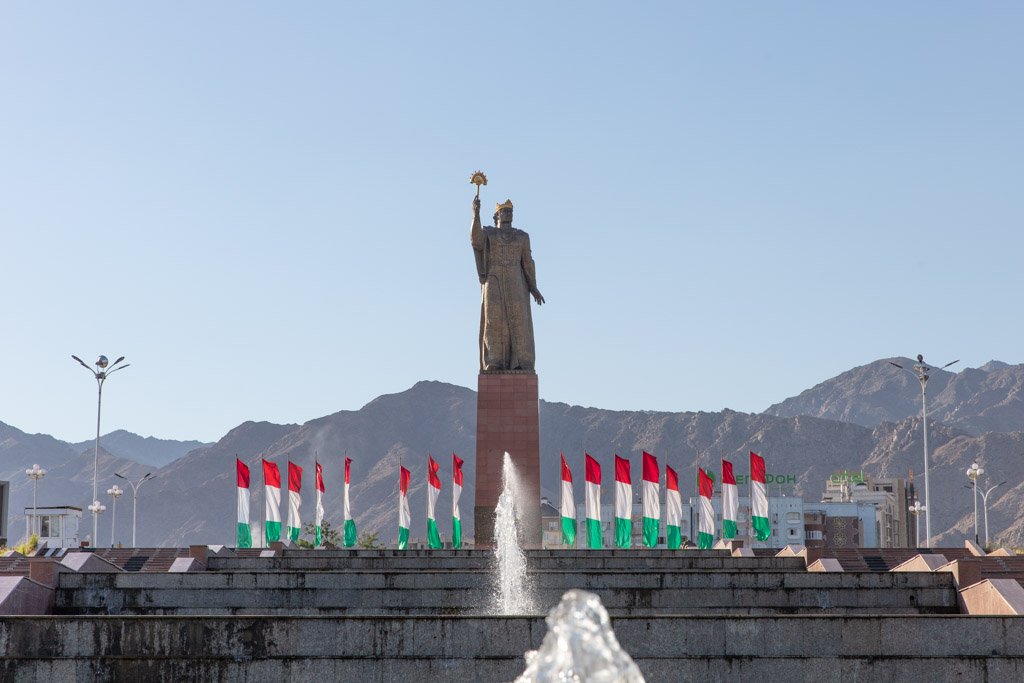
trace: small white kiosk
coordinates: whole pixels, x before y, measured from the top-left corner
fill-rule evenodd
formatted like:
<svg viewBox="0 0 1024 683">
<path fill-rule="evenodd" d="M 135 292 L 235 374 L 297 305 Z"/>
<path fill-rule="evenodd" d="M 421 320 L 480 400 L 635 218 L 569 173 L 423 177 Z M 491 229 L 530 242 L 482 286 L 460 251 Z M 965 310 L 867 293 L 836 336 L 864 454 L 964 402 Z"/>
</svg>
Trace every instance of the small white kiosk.
<svg viewBox="0 0 1024 683">
<path fill-rule="evenodd" d="M 69 548 L 79 546 L 79 523 L 82 516 L 82 508 L 67 506 L 45 507 L 40 506 L 36 508 L 25 508 L 26 526 L 26 538 L 38 530 L 40 546 L 45 543 L 48 548 L 60 547 Z"/>
</svg>

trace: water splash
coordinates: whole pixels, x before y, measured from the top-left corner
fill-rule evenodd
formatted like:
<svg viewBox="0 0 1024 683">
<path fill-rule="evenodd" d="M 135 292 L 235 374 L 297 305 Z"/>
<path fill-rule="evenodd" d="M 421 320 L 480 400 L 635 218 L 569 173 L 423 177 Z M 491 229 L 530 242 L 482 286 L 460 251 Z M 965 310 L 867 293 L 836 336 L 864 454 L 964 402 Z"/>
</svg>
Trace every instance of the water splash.
<svg viewBox="0 0 1024 683">
<path fill-rule="evenodd" d="M 606 611 L 597 595 L 581 590 L 570 590 L 564 594 L 559 604 L 551 610 L 546 620 L 549 629 L 539 649 L 526 653 L 527 668 L 515 683 L 644 683 L 644 677 L 629 655 L 619 645 Z"/>
<path fill-rule="evenodd" d="M 495 571 L 494 612 L 498 614 L 524 614 L 534 612 L 532 592 L 527 575 L 527 565 L 525 556 L 519 545 L 516 508 L 517 502 L 522 500 L 521 492 L 522 488 L 510 456 L 506 451 L 504 455 L 502 474 L 503 486 L 495 512 Z"/>
</svg>

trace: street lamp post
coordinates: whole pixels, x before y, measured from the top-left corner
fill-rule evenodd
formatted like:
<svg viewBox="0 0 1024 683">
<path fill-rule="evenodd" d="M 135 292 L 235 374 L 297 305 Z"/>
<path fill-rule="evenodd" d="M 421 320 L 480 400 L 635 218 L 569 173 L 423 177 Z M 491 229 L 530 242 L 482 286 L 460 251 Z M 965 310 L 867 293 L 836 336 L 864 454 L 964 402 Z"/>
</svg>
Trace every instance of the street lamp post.
<svg viewBox="0 0 1024 683">
<path fill-rule="evenodd" d="M 116 510 L 116 504 L 117 500 L 125 491 L 115 484 L 107 490 L 107 494 L 111 496 L 113 501 L 112 508 L 111 542 L 112 549 L 115 545 Z"/>
<path fill-rule="evenodd" d="M 41 531 L 39 523 L 36 494 L 38 481 L 47 474 L 47 470 L 43 469 L 37 464 L 33 464 L 32 468 L 26 469 L 25 474 L 33 480 L 33 517 L 36 525 L 35 534 Z M 30 527 L 28 537 L 32 535 L 33 531 Z"/>
<path fill-rule="evenodd" d="M 926 506 L 922 505 L 919 500 L 915 500 L 914 504 L 908 508 L 910 513 L 914 515 L 915 519 L 915 547 L 920 547 L 920 515 L 926 511 Z"/>
<path fill-rule="evenodd" d="M 107 509 L 98 499 L 93 501 L 93 503 L 89 505 L 87 509 L 93 514 L 94 520 L 94 534 L 95 532 L 95 520 L 97 520 L 99 515 Z M 93 535 L 91 542 L 95 548 L 98 539 Z"/>
<path fill-rule="evenodd" d="M 113 364 L 109 364 L 109 370 L 107 356 L 100 355 L 95 364 L 98 370 L 93 370 L 78 357 L 73 354 L 71 357 L 91 373 L 97 381 L 98 391 L 96 433 L 94 455 L 93 489 L 92 494 L 94 504 L 89 506 L 89 510 L 93 512 L 93 529 L 92 542 L 96 544 L 98 536 L 98 516 L 106 507 L 100 505 L 98 499 L 98 456 L 100 437 L 100 424 L 102 393 L 102 387 L 109 375 L 130 366 L 130 364 L 119 365 L 126 357 L 120 356 Z"/>
<path fill-rule="evenodd" d="M 977 462 L 973 462 L 966 471 L 967 477 L 972 480 L 974 496 L 974 528 L 975 544 L 979 544 L 978 505 L 978 498 L 977 479 L 986 471 Z"/>
<path fill-rule="evenodd" d="M 918 354 L 917 361 L 912 370 L 906 368 L 890 360 L 890 364 L 915 376 L 920 381 L 922 400 L 922 420 L 924 455 L 925 522 L 926 530 L 926 541 L 930 546 L 931 536 L 930 516 L 931 510 L 929 480 L 929 467 L 927 431 L 926 388 L 931 368 L 924 364 L 923 355 Z M 939 368 L 944 370 L 959 361 L 955 360 Z"/>
<path fill-rule="evenodd" d="M 144 482 L 155 476 L 153 473 L 148 473 L 141 478 L 138 482 L 133 482 L 126 477 L 119 473 L 115 473 L 115 476 L 124 480 L 132 487 L 133 491 L 132 540 L 132 547 L 136 548 L 136 520 L 137 500 L 138 490 Z"/>
<path fill-rule="evenodd" d="M 982 497 L 984 514 L 984 528 L 985 546 L 988 547 L 989 541 L 989 530 L 987 512 L 987 496 L 996 488 L 1006 483 L 1006 480 L 1003 481 L 988 488 L 988 489 L 981 493 Z"/>
</svg>

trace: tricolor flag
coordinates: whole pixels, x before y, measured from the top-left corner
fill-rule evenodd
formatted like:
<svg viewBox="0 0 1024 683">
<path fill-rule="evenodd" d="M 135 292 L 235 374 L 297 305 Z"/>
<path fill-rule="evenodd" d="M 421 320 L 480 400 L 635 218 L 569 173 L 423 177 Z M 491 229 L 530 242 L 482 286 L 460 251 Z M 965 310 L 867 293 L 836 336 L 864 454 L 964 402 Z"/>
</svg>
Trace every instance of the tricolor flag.
<svg viewBox="0 0 1024 683">
<path fill-rule="evenodd" d="M 249 468 L 236 457 L 237 485 L 237 504 L 236 521 L 237 525 L 236 542 L 238 548 L 252 548 L 252 538 L 250 526 L 250 493 L 249 489 L 250 479 Z"/>
<path fill-rule="evenodd" d="M 750 454 L 751 508 L 751 522 L 755 537 L 759 541 L 765 541 L 771 536 L 771 529 L 768 514 L 768 503 L 766 483 L 766 469 L 764 459 L 751 450 Z"/>
<path fill-rule="evenodd" d="M 262 463 L 265 486 L 265 512 L 264 535 L 267 544 L 280 541 L 281 533 L 281 520 L 280 511 L 281 489 L 280 473 L 277 464 L 263 459 Z"/>
<path fill-rule="evenodd" d="M 465 463 L 453 452 L 453 526 L 452 547 L 455 549 L 461 548 L 462 544 L 461 525 L 461 519 L 459 507 L 459 501 L 461 496 L 463 481 L 462 465 Z"/>
<path fill-rule="evenodd" d="M 660 516 L 660 506 L 659 491 L 660 473 L 656 457 L 644 451 L 642 457 L 642 473 L 643 483 L 642 495 L 643 517 L 643 543 L 646 547 L 653 548 L 657 545 Z"/>
<path fill-rule="evenodd" d="M 632 492 L 630 472 L 630 461 L 620 457 L 616 453 L 614 457 L 616 490 L 615 503 L 615 545 L 620 548 L 627 548 L 631 547 L 632 525 Z"/>
<path fill-rule="evenodd" d="M 428 485 L 427 508 L 427 534 L 428 546 L 432 549 L 439 549 L 443 547 L 440 538 L 435 516 L 435 512 L 436 502 L 440 493 L 441 487 L 441 483 L 438 475 L 439 465 L 432 457 L 428 455 Z"/>
<path fill-rule="evenodd" d="M 585 506 L 588 548 L 600 550 L 603 546 L 601 524 L 600 495 L 601 479 L 601 465 L 589 455 L 585 453 Z"/>
<path fill-rule="evenodd" d="M 668 549 L 679 549 L 681 545 L 681 528 L 682 508 L 681 497 L 678 485 L 678 477 L 676 471 L 666 465 L 666 511 L 667 545 Z"/>
<path fill-rule="evenodd" d="M 698 549 L 711 549 L 714 541 L 715 520 L 712 503 L 713 489 L 713 480 L 703 469 L 699 468 L 699 516 Z"/>
<path fill-rule="evenodd" d="M 723 458 L 722 463 L 722 493 L 723 539 L 731 539 L 736 537 L 737 533 L 738 503 L 738 496 L 732 463 Z"/>
<path fill-rule="evenodd" d="M 324 516 L 324 510 L 322 502 L 323 495 L 325 491 L 322 474 L 322 467 L 319 463 L 315 461 L 315 480 L 316 495 L 315 518 L 315 546 L 319 547 L 323 545 L 323 539 L 322 524 Z"/>
<path fill-rule="evenodd" d="M 301 494 L 300 496 L 301 484 L 302 468 L 288 460 L 289 515 L 288 522 L 288 538 L 293 542 L 297 541 L 301 532 L 301 520 L 300 516 Z"/>
<path fill-rule="evenodd" d="M 576 531 L 576 510 L 573 496 L 572 475 L 563 454 L 561 454 L 561 518 L 563 545 L 570 548 L 575 547 Z"/>
<path fill-rule="evenodd" d="M 409 485 L 411 476 L 410 471 L 403 467 L 400 467 L 399 527 L 398 548 L 400 551 L 406 549 L 409 536 L 409 531 L 411 527 L 411 516 L 407 498 Z"/>
<path fill-rule="evenodd" d="M 353 547 L 356 542 L 357 535 L 355 523 L 351 515 L 349 495 L 351 458 L 345 457 L 344 484 L 343 502 L 344 522 L 344 547 Z"/>
</svg>

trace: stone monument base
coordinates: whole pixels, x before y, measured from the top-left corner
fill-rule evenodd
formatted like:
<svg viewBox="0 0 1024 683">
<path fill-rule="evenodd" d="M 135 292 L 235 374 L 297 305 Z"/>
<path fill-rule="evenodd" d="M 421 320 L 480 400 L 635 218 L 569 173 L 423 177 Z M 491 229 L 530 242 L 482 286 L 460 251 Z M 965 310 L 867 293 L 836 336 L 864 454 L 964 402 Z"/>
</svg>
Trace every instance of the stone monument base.
<svg viewBox="0 0 1024 683">
<path fill-rule="evenodd" d="M 538 377 L 534 372 L 482 372 L 478 379 L 477 433 L 476 440 L 476 493 L 474 515 L 476 547 L 492 547 L 494 542 L 494 513 L 502 488 L 503 455 L 506 451 L 510 454 L 523 486 L 521 542 L 525 547 L 539 548 L 541 544 L 539 422 Z"/>
</svg>

